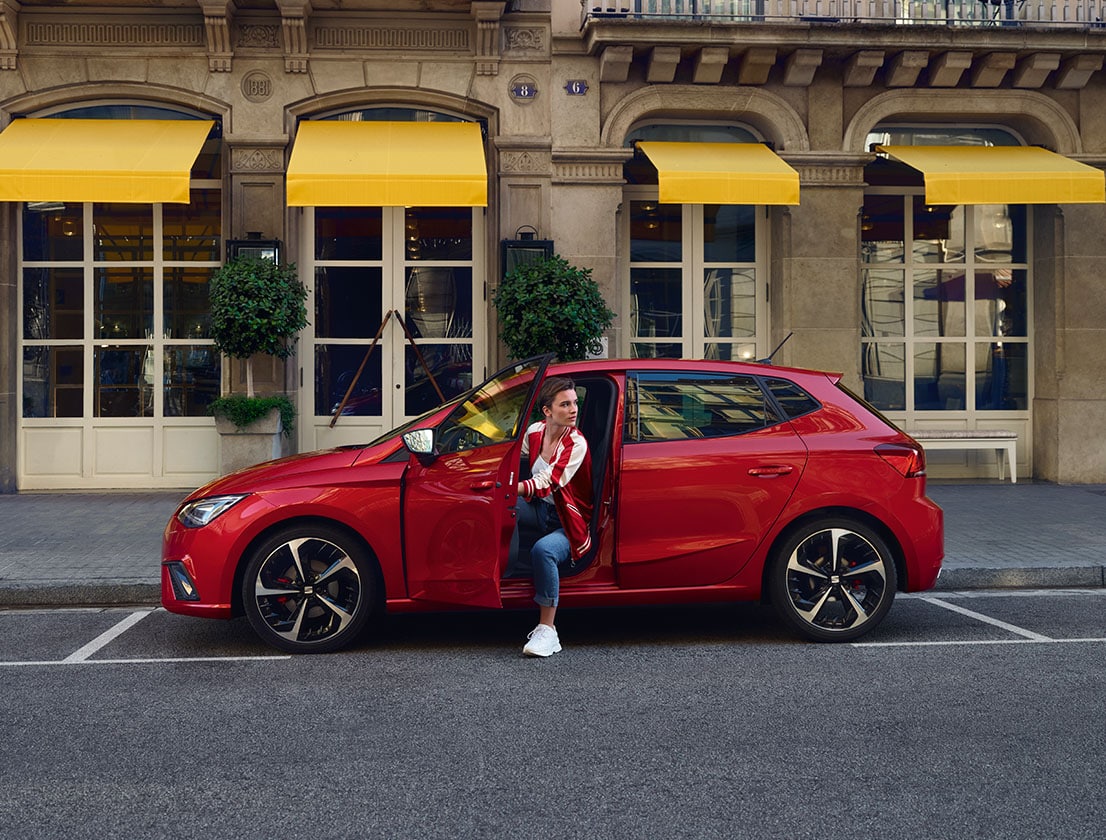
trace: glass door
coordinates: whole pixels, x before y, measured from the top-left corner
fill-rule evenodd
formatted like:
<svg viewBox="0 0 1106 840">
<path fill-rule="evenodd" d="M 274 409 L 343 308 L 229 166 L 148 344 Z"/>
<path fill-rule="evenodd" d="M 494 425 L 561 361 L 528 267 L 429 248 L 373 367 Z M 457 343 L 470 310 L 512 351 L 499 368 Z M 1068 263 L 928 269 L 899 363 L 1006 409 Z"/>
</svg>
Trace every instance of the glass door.
<svg viewBox="0 0 1106 840">
<path fill-rule="evenodd" d="M 755 206 L 659 204 L 655 190 L 628 190 L 624 238 L 629 244 L 629 270 L 624 307 L 629 317 L 625 352 L 635 358 L 659 357 L 752 360 L 767 354 L 767 283 L 764 208 Z"/>
<path fill-rule="evenodd" d="M 471 388 L 485 372 L 484 276 L 482 255 L 474 243 L 482 241 L 483 214 L 479 208 L 394 207 L 304 208 L 310 240 L 304 250 L 312 258 L 303 262 L 305 284 L 311 290 L 313 315 L 304 340 L 302 406 L 311 408 L 301 413 L 312 420 L 301 425 L 300 449 L 307 450 L 367 440 Z"/>
</svg>

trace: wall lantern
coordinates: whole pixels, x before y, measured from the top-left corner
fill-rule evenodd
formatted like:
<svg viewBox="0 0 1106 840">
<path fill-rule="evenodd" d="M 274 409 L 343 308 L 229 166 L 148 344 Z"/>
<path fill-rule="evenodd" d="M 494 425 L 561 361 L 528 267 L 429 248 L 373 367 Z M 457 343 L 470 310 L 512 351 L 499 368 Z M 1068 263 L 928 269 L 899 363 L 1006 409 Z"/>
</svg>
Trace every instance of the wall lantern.
<svg viewBox="0 0 1106 840">
<path fill-rule="evenodd" d="M 554 241 L 537 239 L 538 230 L 530 225 L 523 225 L 516 230 L 514 239 L 503 239 L 501 246 L 501 263 L 504 276 L 518 266 L 544 258 L 552 257 L 554 253 Z"/>
<path fill-rule="evenodd" d="M 280 263 L 281 249 L 281 241 L 276 239 L 262 239 L 260 233 L 249 232 L 246 239 L 230 240 L 226 241 L 227 261 L 240 257 L 260 259 L 269 259 L 278 264 Z"/>
</svg>

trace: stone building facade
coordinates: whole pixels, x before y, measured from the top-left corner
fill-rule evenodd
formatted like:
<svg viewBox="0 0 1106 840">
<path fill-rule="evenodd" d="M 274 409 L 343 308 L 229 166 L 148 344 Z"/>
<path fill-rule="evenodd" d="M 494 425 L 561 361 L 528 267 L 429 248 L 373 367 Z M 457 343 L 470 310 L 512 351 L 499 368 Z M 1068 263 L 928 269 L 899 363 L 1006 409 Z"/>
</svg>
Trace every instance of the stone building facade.
<svg viewBox="0 0 1106 840">
<path fill-rule="evenodd" d="M 1106 33 L 1095 5 L 839 2 L 755 0 L 419 0 L 167 0 L 161 3 L 0 1 L 0 491 L 193 486 L 216 476 L 217 436 L 205 404 L 221 392 L 241 390 L 241 371 L 212 351 L 205 313 L 207 277 L 225 259 L 227 242 L 278 242 L 309 288 L 309 325 L 290 362 L 255 362 L 262 389 L 292 395 L 299 417 L 292 452 L 366 440 L 435 403 L 425 370 L 449 397 L 506 362 L 491 301 L 503 267 L 503 242 L 531 234 L 591 273 L 618 316 L 606 339 L 609 355 L 758 358 L 843 372 L 844 382 L 906 428 L 1015 429 L 1020 474 L 1063 483 L 1106 482 L 1106 375 L 1097 360 L 1106 350 L 1102 170 L 1106 165 Z M 908 152 L 928 145 L 955 164 L 963 147 L 987 152 L 948 194 Z M 988 453 L 931 454 L 931 475 L 993 477 L 998 465 Z M 185 197 L 121 187 L 156 180 L 144 168 L 152 151 L 170 158 L 187 184 Z M 63 161 L 95 157 L 106 144 L 129 164 L 81 186 Z M 683 187 L 661 150 L 695 171 L 709 149 L 745 150 L 719 171 L 696 171 L 700 186 Z M 797 204 L 746 151 L 769 149 L 773 171 L 796 180 Z M 391 162 L 358 192 L 364 160 Z M 455 191 L 458 178 L 472 188 L 474 158 L 485 190 Z M 121 139 L 102 123 L 122 120 L 135 129 Z M 188 133 L 194 144 L 173 159 L 172 144 Z M 1047 152 L 1045 174 L 1033 167 L 1034 150 Z M 417 136 L 387 126 L 419 123 Z M 414 192 L 375 193 L 412 182 Z"/>
</svg>

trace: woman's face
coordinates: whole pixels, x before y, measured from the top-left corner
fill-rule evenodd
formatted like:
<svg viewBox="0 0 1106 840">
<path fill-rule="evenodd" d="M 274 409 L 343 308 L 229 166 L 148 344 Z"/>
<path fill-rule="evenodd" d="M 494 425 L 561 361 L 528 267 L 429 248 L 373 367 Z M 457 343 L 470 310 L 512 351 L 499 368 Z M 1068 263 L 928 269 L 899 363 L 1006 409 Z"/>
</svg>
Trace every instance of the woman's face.
<svg viewBox="0 0 1106 840">
<path fill-rule="evenodd" d="M 578 401 L 576 391 L 572 389 L 568 389 L 557 392 L 551 404 L 542 409 L 548 422 L 561 426 L 570 426 L 575 425 L 578 413 Z"/>
</svg>

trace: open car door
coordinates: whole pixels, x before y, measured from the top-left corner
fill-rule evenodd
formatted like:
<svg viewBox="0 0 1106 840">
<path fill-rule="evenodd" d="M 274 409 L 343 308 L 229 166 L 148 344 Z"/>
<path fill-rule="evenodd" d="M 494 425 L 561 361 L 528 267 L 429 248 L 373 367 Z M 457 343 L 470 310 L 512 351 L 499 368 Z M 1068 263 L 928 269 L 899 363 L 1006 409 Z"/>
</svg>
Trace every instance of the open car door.
<svg viewBox="0 0 1106 840">
<path fill-rule="evenodd" d="M 517 483 L 522 437 L 537 389 L 551 356 L 523 361 L 498 373 L 463 399 L 436 429 L 411 431 L 403 439 L 413 454 L 403 480 L 402 519 L 408 590 L 410 598 L 465 606 L 500 607 L 500 575 L 506 563 L 517 518 Z"/>
</svg>

